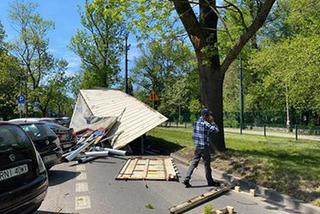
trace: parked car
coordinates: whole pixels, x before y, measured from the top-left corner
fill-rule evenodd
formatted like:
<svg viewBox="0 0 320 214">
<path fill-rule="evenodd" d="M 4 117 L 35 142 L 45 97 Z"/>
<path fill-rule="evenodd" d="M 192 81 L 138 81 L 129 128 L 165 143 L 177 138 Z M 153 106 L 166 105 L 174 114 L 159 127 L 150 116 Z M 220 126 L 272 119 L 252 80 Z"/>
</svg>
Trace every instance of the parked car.
<svg viewBox="0 0 320 214">
<path fill-rule="evenodd" d="M 58 124 L 65 127 L 69 127 L 70 122 L 70 118 L 68 117 L 49 117 L 45 118 L 39 118 L 40 121 L 50 122 Z"/>
<path fill-rule="evenodd" d="M 60 141 L 60 145 L 63 150 L 65 151 L 72 147 L 76 144 L 77 140 L 76 136 L 73 129 L 71 128 L 67 128 L 61 125 L 60 125 L 53 120 L 53 118 L 47 119 L 49 118 L 22 118 L 20 119 L 14 119 L 9 121 L 12 122 L 17 123 L 26 122 L 44 122 L 58 137 Z"/>
<path fill-rule="evenodd" d="M 29 136 L 32 140 L 37 150 L 40 154 L 45 165 L 47 169 L 49 169 L 53 166 L 61 162 L 61 158 L 63 152 L 60 146 L 60 142 L 58 136 L 43 122 L 30 122 L 20 121 L 16 121 L 12 123 L 14 123 L 20 126 Z"/>
<path fill-rule="evenodd" d="M 56 117 L 45 117 L 41 118 L 19 118 L 11 120 L 9 121 L 16 122 L 20 121 L 37 122 L 48 122 L 55 123 L 61 125 L 65 127 L 68 127 L 70 123 L 70 118 L 68 117 L 60 117 L 62 118 Z"/>
<path fill-rule="evenodd" d="M 48 176 L 43 162 L 39 153 L 35 149 L 31 140 L 23 130 L 18 126 L 10 123 L 0 122 L 0 191 L 0 214 L 17 213 L 28 213 L 35 212 L 40 206 L 46 195 L 48 187 Z"/>
<path fill-rule="evenodd" d="M 54 123 L 48 123 L 50 122 L 46 123 L 49 128 L 54 131 L 57 136 L 59 137 L 61 147 L 64 151 L 76 145 L 77 139 L 73 129 L 71 128 L 67 128 L 61 125 Z"/>
</svg>

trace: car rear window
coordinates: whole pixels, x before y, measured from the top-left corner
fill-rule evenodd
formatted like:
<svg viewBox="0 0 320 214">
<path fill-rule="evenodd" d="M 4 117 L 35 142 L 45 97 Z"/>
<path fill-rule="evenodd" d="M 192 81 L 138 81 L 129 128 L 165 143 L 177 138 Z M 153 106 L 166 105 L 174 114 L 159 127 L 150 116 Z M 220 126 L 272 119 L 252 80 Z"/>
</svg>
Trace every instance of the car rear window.
<svg viewBox="0 0 320 214">
<path fill-rule="evenodd" d="M 9 145 L 14 145 L 29 144 L 30 142 L 29 138 L 28 137 L 20 128 L 13 125 L 1 125 L 0 128 L 0 147 L 5 147 Z"/>
<path fill-rule="evenodd" d="M 44 126 L 45 125 L 35 124 L 28 124 L 24 125 L 21 125 L 22 129 L 27 133 L 32 140 L 36 140 L 43 139 L 47 137 L 47 132 Z"/>
<path fill-rule="evenodd" d="M 56 137 L 56 135 L 53 130 L 50 129 L 47 125 L 43 125 L 44 127 L 45 130 L 46 128 L 47 135 L 50 137 Z"/>
</svg>

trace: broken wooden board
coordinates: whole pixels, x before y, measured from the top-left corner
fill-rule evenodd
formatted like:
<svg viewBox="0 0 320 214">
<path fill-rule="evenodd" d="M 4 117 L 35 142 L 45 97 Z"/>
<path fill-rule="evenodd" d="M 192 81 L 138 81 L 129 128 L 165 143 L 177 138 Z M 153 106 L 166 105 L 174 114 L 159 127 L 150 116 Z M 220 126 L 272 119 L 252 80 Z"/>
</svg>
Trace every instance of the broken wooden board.
<svg viewBox="0 0 320 214">
<path fill-rule="evenodd" d="M 211 190 L 211 191 L 204 193 L 198 196 L 192 198 L 178 205 L 174 206 L 169 209 L 170 210 L 170 214 L 177 214 L 182 213 L 195 207 L 211 199 L 219 196 L 229 191 L 234 186 L 228 186 L 226 187 L 220 188 Z"/>
<path fill-rule="evenodd" d="M 217 210 L 211 212 L 210 214 L 234 214 L 236 213 L 234 209 L 234 207 L 230 206 L 226 206 L 225 208 Z M 204 214 L 206 213 L 201 213 Z"/>
<path fill-rule="evenodd" d="M 173 162 L 173 158 L 131 158 L 127 160 L 127 161 L 120 171 L 120 172 L 116 179 L 119 180 L 164 180 L 169 181 L 174 180 L 178 180 L 177 170 Z"/>
</svg>

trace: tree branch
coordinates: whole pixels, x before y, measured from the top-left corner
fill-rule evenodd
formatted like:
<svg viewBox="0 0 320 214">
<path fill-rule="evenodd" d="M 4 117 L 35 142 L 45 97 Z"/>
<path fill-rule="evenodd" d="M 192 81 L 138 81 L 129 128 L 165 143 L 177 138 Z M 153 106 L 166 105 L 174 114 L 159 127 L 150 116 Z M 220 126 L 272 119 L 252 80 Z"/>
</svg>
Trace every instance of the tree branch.
<svg viewBox="0 0 320 214">
<path fill-rule="evenodd" d="M 245 22 L 243 14 L 239 7 L 238 7 L 234 4 L 233 3 L 226 0 L 223 0 L 227 3 L 229 4 L 227 5 L 233 6 L 231 7 L 235 8 L 235 10 L 239 13 L 242 24 L 245 28 L 247 31 L 247 26 Z"/>
<path fill-rule="evenodd" d="M 237 57 L 245 45 L 256 32 L 261 28 L 265 21 L 275 1 L 276 0 L 265 0 L 259 12 L 252 23 L 248 28 L 248 29 L 243 32 L 238 41 L 229 51 L 221 66 L 221 71 L 225 73 L 231 64 Z"/>
<path fill-rule="evenodd" d="M 218 11 L 218 10 L 215 9 L 217 8 L 212 7 L 209 2 L 208 0 L 205 0 L 212 11 L 218 16 L 222 23 L 228 36 L 232 43 L 233 41 L 234 43 L 234 40 L 229 30 L 227 25 L 224 21 L 223 18 Z"/>
<path fill-rule="evenodd" d="M 200 48 L 201 37 L 203 37 L 199 22 L 198 21 L 196 16 L 188 0 L 173 0 L 174 6 L 184 26 L 185 30 L 186 30 L 191 41 L 193 45 L 196 50 Z"/>
</svg>

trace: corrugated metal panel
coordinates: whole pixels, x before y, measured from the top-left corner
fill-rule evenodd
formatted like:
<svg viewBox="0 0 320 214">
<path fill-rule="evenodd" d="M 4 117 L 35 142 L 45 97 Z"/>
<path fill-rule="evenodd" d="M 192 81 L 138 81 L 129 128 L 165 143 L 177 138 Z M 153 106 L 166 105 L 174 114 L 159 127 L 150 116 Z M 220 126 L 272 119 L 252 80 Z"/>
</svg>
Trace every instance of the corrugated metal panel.
<svg viewBox="0 0 320 214">
<path fill-rule="evenodd" d="M 91 89 L 89 90 L 80 90 L 80 92 L 94 116 L 102 117 L 117 116 L 125 109 L 124 113 L 121 119 L 118 127 L 115 133 L 124 132 L 119 135 L 115 142 L 113 142 L 113 147 L 117 149 L 123 147 L 135 139 L 139 137 L 167 120 L 167 118 L 161 114 L 135 98 L 123 92 L 116 90 Z"/>
</svg>

